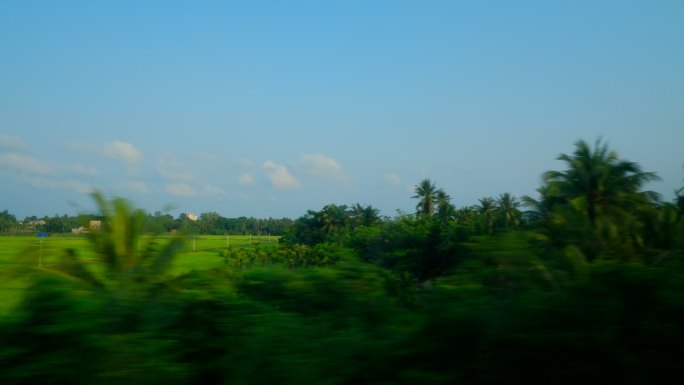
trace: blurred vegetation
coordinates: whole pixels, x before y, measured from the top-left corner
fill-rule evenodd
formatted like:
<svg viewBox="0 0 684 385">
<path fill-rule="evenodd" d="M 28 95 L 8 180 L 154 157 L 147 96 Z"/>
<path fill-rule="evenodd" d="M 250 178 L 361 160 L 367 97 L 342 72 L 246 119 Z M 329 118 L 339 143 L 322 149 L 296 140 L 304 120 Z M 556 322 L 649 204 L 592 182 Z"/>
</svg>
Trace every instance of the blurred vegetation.
<svg viewBox="0 0 684 385">
<path fill-rule="evenodd" d="M 171 267 L 184 238 L 146 236 L 148 215 L 121 199 L 107 199 L 95 193 L 102 228 L 88 235 L 97 263 L 82 259 L 78 248 L 48 257 L 58 261 L 45 267 L 20 270 L 29 284 L 22 301 L 0 320 L 0 382 L 4 384 L 76 383 L 93 384 L 192 384 L 399 384 L 602 383 L 651 384 L 677 378 L 684 331 L 684 190 L 678 190 L 674 202 L 662 202 L 656 195 L 642 190 L 643 184 L 656 177 L 623 160 L 598 141 L 593 147 L 578 141 L 574 154 L 559 156 L 569 168 L 545 174 L 539 197 L 519 199 L 508 193 L 480 199 L 480 205 L 456 208 L 447 194 L 428 179 L 415 186 L 416 214 L 382 219 L 372 206 L 327 205 L 296 220 L 278 243 L 227 246 L 214 252 L 220 267 L 173 273 Z"/>
</svg>

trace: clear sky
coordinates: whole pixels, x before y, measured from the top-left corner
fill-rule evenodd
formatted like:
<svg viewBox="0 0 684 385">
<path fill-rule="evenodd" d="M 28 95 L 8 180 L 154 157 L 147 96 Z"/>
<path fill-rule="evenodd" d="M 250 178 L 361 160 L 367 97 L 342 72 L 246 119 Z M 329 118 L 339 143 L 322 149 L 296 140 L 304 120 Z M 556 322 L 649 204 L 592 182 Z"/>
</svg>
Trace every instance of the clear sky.
<svg viewBox="0 0 684 385">
<path fill-rule="evenodd" d="M 602 138 L 623 157 L 659 174 L 663 180 L 648 187 L 671 199 L 673 190 L 684 185 L 684 0 L 559 1 L 65 1 L 2 0 L 0 8 L 0 206 L 19 216 L 71 214 L 93 207 L 87 192 L 96 187 L 111 196 L 121 196 L 152 212 L 173 204 L 173 213 L 215 211 L 224 216 L 295 217 L 328 204 L 371 204 L 389 216 L 414 210 L 411 187 L 427 177 L 449 193 L 457 206 L 476 204 L 478 198 L 508 192 L 519 196 L 536 192 L 543 171 L 563 169 L 556 155 L 572 152 L 575 140 Z"/>
</svg>

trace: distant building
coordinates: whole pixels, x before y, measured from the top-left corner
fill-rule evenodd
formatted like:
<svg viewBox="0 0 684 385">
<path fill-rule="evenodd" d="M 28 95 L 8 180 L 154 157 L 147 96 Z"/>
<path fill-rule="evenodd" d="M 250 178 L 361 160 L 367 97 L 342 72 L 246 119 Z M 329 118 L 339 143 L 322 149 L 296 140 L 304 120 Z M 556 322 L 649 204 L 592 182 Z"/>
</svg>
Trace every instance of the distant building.
<svg viewBox="0 0 684 385">
<path fill-rule="evenodd" d="M 22 222 L 20 220 L 19 224 L 24 226 L 24 231 L 32 231 L 36 229 L 36 227 L 45 225 L 47 221 L 41 220 L 29 220 Z"/>
<path fill-rule="evenodd" d="M 72 228 L 71 230 L 72 234 L 80 235 L 81 234 L 87 234 L 88 232 L 88 230 L 84 227 L 83 226 L 76 228 Z"/>
<path fill-rule="evenodd" d="M 89 229 L 92 231 L 95 230 L 99 230 L 101 227 L 101 221 L 99 220 L 91 220 L 89 225 Z"/>
<path fill-rule="evenodd" d="M 184 213 L 188 219 L 192 221 L 197 221 L 199 217 L 191 212 Z"/>
</svg>

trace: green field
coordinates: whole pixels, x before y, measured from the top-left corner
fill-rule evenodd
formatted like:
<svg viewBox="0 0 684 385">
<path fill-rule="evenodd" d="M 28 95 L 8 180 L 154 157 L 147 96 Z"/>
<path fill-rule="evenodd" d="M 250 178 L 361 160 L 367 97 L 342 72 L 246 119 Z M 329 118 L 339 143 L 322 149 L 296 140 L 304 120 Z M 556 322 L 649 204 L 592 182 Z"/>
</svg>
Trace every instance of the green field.
<svg viewBox="0 0 684 385">
<path fill-rule="evenodd" d="M 45 238 L 40 238 L 32 236 L 0 236 L 0 314 L 4 314 L 18 303 L 22 296 L 23 291 L 29 283 L 30 277 L 33 273 L 40 273 L 40 269 L 50 269 L 56 266 L 61 255 L 69 248 L 77 250 L 78 256 L 96 272 L 99 266 L 98 257 L 92 250 L 86 237 L 82 236 L 62 235 L 55 235 Z M 220 250 L 229 247 L 240 247 L 273 244 L 278 241 L 278 237 L 272 236 L 246 236 L 242 235 L 214 236 L 199 235 L 186 238 L 184 251 L 177 256 L 171 269 L 171 274 L 178 275 L 194 270 L 203 270 L 223 267 L 223 259 L 217 254 Z M 150 238 L 141 237 L 141 246 Z"/>
</svg>

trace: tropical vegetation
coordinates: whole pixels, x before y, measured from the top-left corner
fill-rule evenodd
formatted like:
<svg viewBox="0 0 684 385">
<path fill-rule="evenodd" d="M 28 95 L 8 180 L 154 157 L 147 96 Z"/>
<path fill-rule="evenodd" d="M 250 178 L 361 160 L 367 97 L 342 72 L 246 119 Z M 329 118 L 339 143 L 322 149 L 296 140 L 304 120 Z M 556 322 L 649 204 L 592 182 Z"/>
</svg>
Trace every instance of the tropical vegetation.
<svg viewBox="0 0 684 385">
<path fill-rule="evenodd" d="M 329 204 L 289 222 L 278 243 L 224 246 L 215 250 L 217 267 L 174 274 L 170 268 L 189 234 L 229 231 L 221 216 L 211 212 L 176 228 L 155 225 L 165 214 L 150 215 L 123 200 L 94 194 L 102 227 L 87 234 L 96 262 L 80 257 L 82 250 L 66 249 L 44 266 L 22 270 L 22 278 L 31 281 L 21 302 L 0 320 L 0 381 L 4 384 L 71 383 L 392 384 L 609 383 L 658 384 L 680 376 L 679 352 L 684 338 L 684 187 L 670 202 L 645 189 L 657 176 L 620 157 L 599 140 L 593 146 L 578 140 L 573 153 L 558 156 L 567 169 L 544 173 L 538 196 L 518 198 L 509 192 L 480 198 L 478 205 L 456 207 L 448 193 L 426 178 L 413 189 L 417 212 L 387 219 L 370 205 Z M 0 214 L 0 228 L 10 232 L 17 220 L 6 211 Z"/>
</svg>

